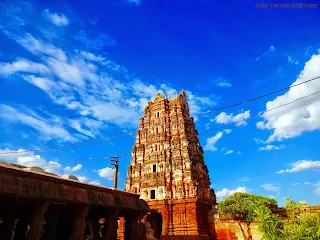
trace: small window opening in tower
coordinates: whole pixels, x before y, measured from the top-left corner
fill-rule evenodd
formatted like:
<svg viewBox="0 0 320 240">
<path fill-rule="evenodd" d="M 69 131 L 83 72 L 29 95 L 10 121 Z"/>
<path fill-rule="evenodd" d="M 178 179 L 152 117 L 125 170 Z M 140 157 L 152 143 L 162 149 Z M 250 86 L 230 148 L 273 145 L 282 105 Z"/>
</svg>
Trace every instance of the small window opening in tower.
<svg viewBox="0 0 320 240">
<path fill-rule="evenodd" d="M 159 112 L 157 112 L 157 117 L 159 117 Z"/>
<path fill-rule="evenodd" d="M 151 190 L 150 195 L 150 199 L 155 199 L 155 190 Z"/>
<path fill-rule="evenodd" d="M 156 164 L 154 164 L 153 167 L 153 172 L 156 172 Z"/>
<path fill-rule="evenodd" d="M 158 134 L 158 126 L 156 129 L 156 133 Z"/>
</svg>

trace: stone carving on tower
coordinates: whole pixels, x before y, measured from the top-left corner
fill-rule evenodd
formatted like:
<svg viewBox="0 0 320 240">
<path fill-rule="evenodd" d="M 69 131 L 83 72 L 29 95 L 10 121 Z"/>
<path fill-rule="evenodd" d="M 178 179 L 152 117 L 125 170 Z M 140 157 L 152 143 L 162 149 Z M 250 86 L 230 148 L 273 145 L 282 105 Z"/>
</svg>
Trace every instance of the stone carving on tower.
<svg viewBox="0 0 320 240">
<path fill-rule="evenodd" d="M 200 239 L 213 239 L 211 232 L 211 223 L 209 215 L 215 200 L 214 192 L 210 188 L 210 182 L 208 169 L 204 161 L 204 154 L 199 142 L 197 130 L 195 128 L 194 119 L 190 116 L 188 103 L 186 99 L 186 92 L 182 91 L 179 95 L 172 99 L 166 99 L 164 95 L 158 93 L 153 102 L 149 102 L 144 111 L 144 116 L 140 118 L 139 126 L 137 131 L 135 144 L 132 150 L 132 154 L 131 163 L 127 169 L 126 190 L 132 192 L 140 194 L 142 199 L 146 200 L 152 209 L 157 209 L 162 216 L 162 239 L 171 239 L 174 235 L 176 240 L 179 235 L 183 239 Z"/>
</svg>

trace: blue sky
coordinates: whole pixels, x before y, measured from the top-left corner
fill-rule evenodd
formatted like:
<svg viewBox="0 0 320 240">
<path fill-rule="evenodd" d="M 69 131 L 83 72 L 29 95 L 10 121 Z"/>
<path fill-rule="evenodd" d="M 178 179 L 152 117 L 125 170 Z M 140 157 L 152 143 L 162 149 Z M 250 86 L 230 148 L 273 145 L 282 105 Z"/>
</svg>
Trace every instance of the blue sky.
<svg viewBox="0 0 320 240">
<path fill-rule="evenodd" d="M 160 91 L 171 97 L 182 90 L 186 89 L 192 115 L 232 104 L 310 79 L 320 75 L 320 6 L 313 8 L 286 9 L 273 7 L 261 9 L 250 1 L 201 1 L 113 0 L 109 1 L 95 1 L 95 5 L 88 1 L 38 1 L 1 3 L 0 38 L 0 143 L 1 159 L 27 165 L 37 165 L 60 175 L 76 175 L 82 181 L 111 187 L 113 177 L 109 159 L 93 159 L 131 151 L 134 141 L 133 135 L 49 151 L 18 153 L 24 150 L 49 147 L 122 134 L 135 131 L 144 106 Z M 236 191 L 245 191 L 276 198 L 282 206 L 284 197 L 291 197 L 296 200 L 306 200 L 311 204 L 319 204 L 320 188 L 320 154 L 318 145 L 320 122 L 320 97 L 315 95 L 250 120 L 238 122 L 256 114 L 320 90 L 320 79 L 301 86 L 222 112 L 208 114 L 195 119 L 201 144 L 205 150 L 205 160 L 209 169 L 212 186 L 220 200 Z M 123 188 L 130 156 L 120 156 L 119 188 Z M 231 123 L 235 125 L 224 129 L 224 125 Z M 220 131 L 209 131 L 220 126 Z"/>
</svg>

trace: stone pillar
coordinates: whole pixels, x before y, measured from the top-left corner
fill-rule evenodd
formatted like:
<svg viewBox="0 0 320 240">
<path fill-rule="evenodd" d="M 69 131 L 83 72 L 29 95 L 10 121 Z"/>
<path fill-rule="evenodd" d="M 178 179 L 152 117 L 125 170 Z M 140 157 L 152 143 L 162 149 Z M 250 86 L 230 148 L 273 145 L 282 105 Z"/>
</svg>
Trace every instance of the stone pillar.
<svg viewBox="0 0 320 240">
<path fill-rule="evenodd" d="M 86 226 L 86 218 L 88 214 L 90 208 L 87 206 L 78 206 L 75 212 L 73 225 L 72 234 L 72 240 L 83 240 L 84 238 L 84 234 Z"/>
<path fill-rule="evenodd" d="M 52 205 L 54 204 L 50 205 L 45 218 L 46 223 L 44 228 L 44 234 L 42 238 L 42 240 L 55 240 L 56 238 L 56 230 L 58 223 L 59 216 L 61 207 L 60 205 Z"/>
<path fill-rule="evenodd" d="M 39 240 L 42 236 L 42 232 L 44 224 L 45 219 L 44 216 L 45 212 L 48 210 L 49 204 L 50 203 L 44 202 L 46 203 L 41 203 L 34 206 L 33 214 L 29 223 L 29 227 L 30 227 L 29 231 L 28 231 L 26 240 Z"/>
<path fill-rule="evenodd" d="M 139 216 L 132 213 L 131 213 L 127 215 L 129 216 L 125 216 L 125 225 L 124 240 L 137 240 L 138 238 L 138 222 Z"/>
<path fill-rule="evenodd" d="M 103 239 L 108 240 L 117 240 L 118 221 L 118 218 L 119 210 L 114 210 L 116 211 L 107 211 L 106 215 L 105 222 L 103 230 L 104 234 Z"/>
<path fill-rule="evenodd" d="M 10 214 L 7 213 L 7 214 L 3 216 L 3 221 L 0 226 L 0 233 L 1 239 L 6 239 L 10 240 L 13 234 L 18 216 L 18 212 L 16 211 L 14 211 Z"/>
<path fill-rule="evenodd" d="M 17 223 L 14 236 L 14 240 L 16 240 L 25 239 L 28 231 L 29 229 L 29 222 L 30 222 L 33 209 L 33 205 L 26 204 L 21 207 L 19 215 L 19 219 Z"/>
</svg>

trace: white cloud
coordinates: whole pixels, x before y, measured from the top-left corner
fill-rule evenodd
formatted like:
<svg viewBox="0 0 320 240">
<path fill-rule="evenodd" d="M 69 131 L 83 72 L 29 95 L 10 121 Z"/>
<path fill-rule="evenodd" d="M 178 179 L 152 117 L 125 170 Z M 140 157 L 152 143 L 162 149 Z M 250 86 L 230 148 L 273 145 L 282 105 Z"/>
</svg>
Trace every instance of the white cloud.
<svg viewBox="0 0 320 240">
<path fill-rule="evenodd" d="M 240 113 L 234 116 L 233 117 L 233 113 L 229 114 L 222 112 L 213 119 L 211 119 L 211 122 L 215 122 L 221 124 L 226 124 L 235 123 L 236 127 L 237 126 L 247 125 L 246 121 L 249 117 L 250 119 L 250 110 L 247 110 L 247 111 Z"/>
<path fill-rule="evenodd" d="M 293 183 L 292 185 L 297 186 L 295 185 L 300 185 L 300 183 Z"/>
<path fill-rule="evenodd" d="M 269 47 L 268 51 L 265 52 L 256 58 L 256 61 L 260 60 L 260 59 L 265 57 L 275 52 L 276 50 L 276 49 L 273 45 Z"/>
<path fill-rule="evenodd" d="M 232 132 L 232 130 L 230 129 L 225 129 L 224 131 L 228 134 Z"/>
<path fill-rule="evenodd" d="M 298 136 L 305 132 L 311 132 L 320 128 L 320 98 L 316 95 L 312 96 L 295 102 L 294 103 L 263 114 L 263 121 L 257 123 L 257 128 L 271 130 L 272 133 L 267 140 L 267 142 L 280 141 Z M 278 106 L 288 103 L 316 92 L 320 90 L 320 80 L 316 80 L 311 82 L 292 88 L 283 95 L 276 97 L 274 100 L 267 102 L 266 107 L 267 111 Z M 320 54 L 314 54 L 310 60 L 306 62 L 304 68 L 299 75 L 297 79 L 293 84 L 297 84 L 310 79 L 320 76 Z"/>
<path fill-rule="evenodd" d="M 300 160 L 290 164 L 292 165 L 290 169 L 280 170 L 277 172 L 276 172 L 277 174 L 288 173 L 300 172 L 305 171 L 316 170 L 320 170 L 320 161 L 304 160 Z"/>
<path fill-rule="evenodd" d="M 274 150 L 278 150 L 283 149 L 286 147 L 283 145 L 278 146 L 272 145 L 267 145 L 264 147 L 260 147 L 259 150 L 267 151 Z"/>
<path fill-rule="evenodd" d="M 217 201 L 220 201 L 227 197 L 232 195 L 237 192 L 248 192 L 246 188 L 247 187 L 238 187 L 238 188 L 230 190 L 226 188 L 222 189 L 222 190 L 217 192 L 216 195 Z"/>
<path fill-rule="evenodd" d="M 316 183 L 315 182 L 313 186 L 319 188 L 320 188 L 320 181 Z"/>
<path fill-rule="evenodd" d="M 57 175 L 63 178 L 67 178 L 75 172 L 79 171 L 83 168 L 81 164 L 77 164 L 74 166 L 63 166 L 59 161 L 55 159 L 51 160 L 47 160 L 38 154 L 34 154 L 33 152 L 24 152 L 24 149 L 13 150 L 8 148 L 4 149 L 0 149 L 0 161 L 6 161 L 4 162 L 15 163 L 27 167 L 41 167 L 44 171 L 52 173 Z M 88 182 L 88 177 L 80 175 L 75 175 L 79 180 L 81 182 Z M 91 181 L 90 184 L 100 185 L 99 181 Z"/>
<path fill-rule="evenodd" d="M 234 151 L 233 150 L 229 150 L 225 152 L 224 155 L 228 155 L 233 153 Z"/>
<path fill-rule="evenodd" d="M 297 65 L 299 62 L 295 60 L 289 55 L 287 55 L 288 62 L 292 64 Z"/>
<path fill-rule="evenodd" d="M 60 13 L 50 13 L 49 9 L 45 9 L 47 10 L 44 10 L 43 15 L 50 21 L 55 25 L 58 26 L 65 26 L 69 24 L 69 20 L 68 19 L 64 14 Z"/>
<path fill-rule="evenodd" d="M 266 183 L 267 184 L 263 184 L 259 187 L 265 188 L 263 189 L 267 191 L 277 192 L 278 195 L 279 193 L 280 187 L 276 186 L 272 184 Z"/>
<path fill-rule="evenodd" d="M 245 178 L 240 179 L 240 181 L 249 181 L 251 179 L 247 177 L 243 177 Z"/>
<path fill-rule="evenodd" d="M 62 50 L 49 43 L 46 43 L 39 39 L 35 38 L 32 34 L 29 33 L 25 33 L 23 37 L 17 36 L 13 36 L 14 40 L 19 44 L 25 48 L 27 50 L 34 54 L 38 54 L 41 56 L 48 56 L 61 61 L 65 61 L 68 59 L 65 52 Z"/>
<path fill-rule="evenodd" d="M 230 82 L 225 79 L 221 78 L 216 84 L 216 86 L 223 88 L 228 88 L 232 86 L 232 84 Z"/>
<path fill-rule="evenodd" d="M 18 72 L 25 72 L 41 74 L 46 74 L 50 73 L 50 71 L 47 67 L 42 64 L 33 62 L 26 59 L 21 59 L 11 63 L 0 63 L 0 75 L 9 75 Z"/>
<path fill-rule="evenodd" d="M 88 182 L 89 184 L 96 185 L 100 186 L 102 184 L 97 180 L 92 181 Z"/>
<path fill-rule="evenodd" d="M 320 195 L 320 181 L 312 185 L 315 187 L 314 193 L 318 195 Z"/>
<path fill-rule="evenodd" d="M 22 149 L 14 150 L 7 148 L 6 149 L 0 150 L 0 159 L 8 162 L 20 164 L 20 165 L 28 167 L 39 167 L 45 170 L 45 171 L 53 173 L 61 176 L 61 175 L 65 174 L 65 172 L 61 164 L 56 160 L 50 160 L 48 161 L 38 154 L 34 154 L 33 152 L 23 152 L 26 150 Z M 64 168 L 67 169 L 72 168 L 68 166 Z"/>
<path fill-rule="evenodd" d="M 14 31 L 4 26 L 0 29 L 5 32 L 7 36 L 31 53 L 30 58 L 17 60 L 13 62 L 6 62 L 0 63 L 0 74 L 5 75 L 15 74 L 15 78 L 19 75 L 21 79 L 46 93 L 52 103 L 64 107 L 72 118 L 56 123 L 47 118 L 28 110 L 17 109 L 11 106 L 1 105 L 1 117 L 8 121 L 28 125 L 50 139 L 59 139 L 63 141 L 74 141 L 77 137 L 70 133 L 75 131 L 83 138 L 94 138 L 100 134 L 100 129 L 112 124 L 127 128 L 136 128 L 139 120 L 148 101 L 152 100 L 159 91 L 169 96 L 177 94 L 176 90 L 167 84 L 162 83 L 156 85 L 144 82 L 133 77 L 126 68 L 110 60 L 100 49 L 107 45 L 116 45 L 115 41 L 109 37 L 102 34 L 92 37 L 84 31 L 80 31 L 72 38 L 68 35 L 63 35 L 63 31 L 58 35 L 66 41 L 52 40 L 48 41 L 43 39 L 49 39 L 39 33 L 30 33 L 24 28 Z M 193 92 L 186 91 L 191 115 L 200 113 L 216 105 L 216 95 L 200 96 Z M 67 22 L 63 20 L 56 20 L 64 15 L 53 13 L 47 10 L 43 13 L 50 18 L 56 17 L 55 22 L 61 25 Z M 84 118 L 96 124 L 91 127 L 84 124 Z M 19 114 L 17 120 L 13 117 L 15 113 Z M 59 31 L 54 27 L 52 31 Z M 70 45 L 76 47 L 70 49 Z M 63 44 L 68 41 L 68 45 Z"/>
<path fill-rule="evenodd" d="M 260 144 L 265 144 L 266 142 L 260 139 L 256 138 L 253 139 L 255 143 Z"/>
<path fill-rule="evenodd" d="M 6 105 L 0 104 L 0 118 L 8 120 L 14 123 L 22 124 L 30 127 L 38 131 L 44 139 L 56 139 L 66 141 L 73 141 L 77 140 L 62 126 L 60 118 L 56 117 L 52 119 L 46 119 L 41 117 L 34 112 L 29 109 L 25 109 L 29 114 L 25 113 L 14 108 Z"/>
<path fill-rule="evenodd" d="M 196 96 L 195 94 L 190 91 L 186 91 L 190 112 L 191 115 L 195 115 L 201 112 L 204 108 L 216 106 L 216 96 L 214 95 L 207 97 Z"/>
<path fill-rule="evenodd" d="M 238 150 L 237 155 L 240 155 L 243 154 L 239 151 Z"/>
<path fill-rule="evenodd" d="M 107 178 L 109 180 L 113 180 L 114 174 L 114 170 L 112 168 L 106 167 L 107 168 L 103 168 L 98 170 L 97 171 L 100 177 Z"/>
<path fill-rule="evenodd" d="M 204 146 L 204 150 L 209 151 L 217 151 L 217 148 L 215 146 L 216 142 L 223 136 L 223 132 L 218 132 L 215 136 L 208 138 L 207 137 L 205 148 Z"/>
<path fill-rule="evenodd" d="M 72 167 L 68 166 L 64 168 L 64 171 L 67 172 L 72 172 L 79 171 L 82 167 L 82 165 L 80 164 L 75 165 L 77 166 Z"/>
<path fill-rule="evenodd" d="M 86 183 L 88 180 L 89 179 L 85 176 L 76 176 L 79 180 L 81 182 Z"/>
</svg>

